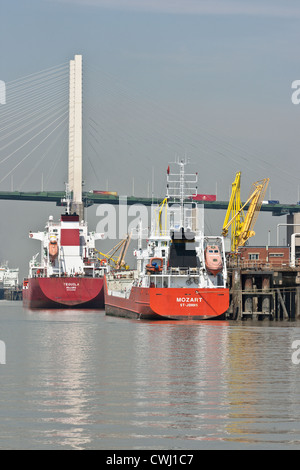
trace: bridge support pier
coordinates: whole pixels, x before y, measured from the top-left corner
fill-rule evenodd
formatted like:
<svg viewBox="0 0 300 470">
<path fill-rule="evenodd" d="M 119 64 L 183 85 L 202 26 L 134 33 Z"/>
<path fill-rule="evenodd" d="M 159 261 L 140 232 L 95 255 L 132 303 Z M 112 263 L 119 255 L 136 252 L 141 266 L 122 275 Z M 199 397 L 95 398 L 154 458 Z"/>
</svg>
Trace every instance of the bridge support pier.
<svg viewBox="0 0 300 470">
<path fill-rule="evenodd" d="M 81 221 L 84 217 L 84 207 L 82 201 L 82 55 L 75 55 L 74 60 L 70 61 L 69 94 L 69 148 L 68 169 L 69 189 L 73 194 L 72 199 L 71 212 L 76 212 L 80 217 Z"/>
</svg>

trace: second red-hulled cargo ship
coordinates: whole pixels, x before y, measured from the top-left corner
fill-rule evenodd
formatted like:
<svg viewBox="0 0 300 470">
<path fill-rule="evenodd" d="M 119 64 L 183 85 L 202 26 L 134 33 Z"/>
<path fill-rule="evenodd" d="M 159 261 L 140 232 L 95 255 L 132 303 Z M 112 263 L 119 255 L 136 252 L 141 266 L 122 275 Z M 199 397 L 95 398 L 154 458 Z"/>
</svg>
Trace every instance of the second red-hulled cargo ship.
<svg viewBox="0 0 300 470">
<path fill-rule="evenodd" d="M 29 237 L 41 241 L 41 255 L 39 260 L 38 254 L 33 257 L 29 264 L 29 276 L 23 282 L 23 304 L 25 308 L 38 308 L 42 309 L 59 308 L 87 308 L 100 309 L 104 308 L 104 298 L 103 281 L 106 265 L 100 262 L 95 252 L 95 240 L 102 238 L 102 234 L 88 232 L 87 224 L 79 219 L 77 214 L 71 214 L 67 211 L 56 224 L 51 215 L 43 232 L 30 232 Z"/>
<path fill-rule="evenodd" d="M 226 285 L 227 275 L 223 236 L 204 236 L 204 207 L 197 204 L 196 192 L 197 174 L 185 175 L 186 161 L 178 162 L 180 169 L 179 173 L 170 173 L 169 166 L 167 172 L 167 196 L 161 205 L 152 211 L 152 227 L 146 249 L 142 248 L 144 231 L 139 227 L 139 244 L 135 254 L 137 261 L 137 270 L 125 272 L 110 271 L 105 277 L 104 285 L 106 314 L 141 319 L 203 320 L 221 318 L 229 308 L 229 290 Z"/>
</svg>

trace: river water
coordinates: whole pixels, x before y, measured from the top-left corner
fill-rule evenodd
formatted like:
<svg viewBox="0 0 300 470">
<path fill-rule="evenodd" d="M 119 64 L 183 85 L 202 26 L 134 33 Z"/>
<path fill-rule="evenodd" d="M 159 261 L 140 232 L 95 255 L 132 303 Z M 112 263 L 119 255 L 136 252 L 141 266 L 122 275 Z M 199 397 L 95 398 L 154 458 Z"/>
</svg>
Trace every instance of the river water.
<svg viewBox="0 0 300 470">
<path fill-rule="evenodd" d="M 235 322 L 147 322 L 109 317 L 102 311 L 24 311 L 21 302 L 0 301 L 0 341 L 6 352 L 0 365 L 0 449 L 101 449 L 105 450 L 256 449 L 300 449 L 300 367 L 295 360 L 295 341 L 300 340 L 300 323 L 257 321 Z"/>
</svg>

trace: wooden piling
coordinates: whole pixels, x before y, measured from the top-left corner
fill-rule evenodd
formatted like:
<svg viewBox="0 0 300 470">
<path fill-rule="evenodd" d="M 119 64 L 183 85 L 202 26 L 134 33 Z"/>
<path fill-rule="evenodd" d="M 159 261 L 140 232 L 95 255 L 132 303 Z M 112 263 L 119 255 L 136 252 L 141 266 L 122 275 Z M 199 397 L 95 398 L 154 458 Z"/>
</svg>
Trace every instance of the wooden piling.
<svg viewBox="0 0 300 470">
<path fill-rule="evenodd" d="M 231 292 L 232 304 L 232 317 L 234 320 L 238 320 L 241 318 L 242 310 L 242 291 L 241 276 L 240 269 L 238 268 L 234 268 L 232 272 Z"/>
<path fill-rule="evenodd" d="M 243 318 L 252 318 L 256 317 L 260 320 L 264 319 L 288 321 L 293 320 L 300 320 L 300 268 L 291 268 L 288 266 L 284 265 L 280 268 L 270 270 L 270 266 L 255 268 L 244 268 L 240 266 L 234 267 L 229 270 L 229 276 L 231 288 L 230 292 L 231 298 L 231 310 L 230 315 L 226 316 L 237 320 Z"/>
<path fill-rule="evenodd" d="M 295 319 L 300 319 L 300 287 L 296 287 L 296 291 L 295 308 Z"/>
</svg>

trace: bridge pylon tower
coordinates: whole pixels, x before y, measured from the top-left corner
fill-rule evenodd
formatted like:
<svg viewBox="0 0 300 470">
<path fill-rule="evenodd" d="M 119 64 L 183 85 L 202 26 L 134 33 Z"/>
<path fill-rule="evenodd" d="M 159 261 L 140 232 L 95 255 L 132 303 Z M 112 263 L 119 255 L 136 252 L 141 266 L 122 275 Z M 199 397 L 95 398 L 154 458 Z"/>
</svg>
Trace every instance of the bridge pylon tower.
<svg viewBox="0 0 300 470">
<path fill-rule="evenodd" d="M 69 138 L 68 161 L 68 180 L 69 190 L 72 194 L 71 212 L 76 212 L 82 221 L 84 218 L 84 206 L 82 200 L 82 55 L 75 55 L 73 60 L 70 60 L 69 77 Z"/>
</svg>

